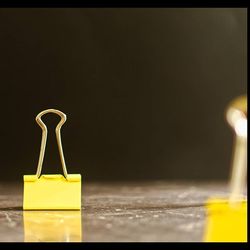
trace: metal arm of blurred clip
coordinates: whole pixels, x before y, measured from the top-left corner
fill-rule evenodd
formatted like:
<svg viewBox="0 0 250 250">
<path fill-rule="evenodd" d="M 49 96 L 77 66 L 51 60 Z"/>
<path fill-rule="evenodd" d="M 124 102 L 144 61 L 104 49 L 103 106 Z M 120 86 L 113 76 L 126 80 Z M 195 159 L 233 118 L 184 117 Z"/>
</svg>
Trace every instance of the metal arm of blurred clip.
<svg viewBox="0 0 250 250">
<path fill-rule="evenodd" d="M 246 186 L 247 176 L 247 96 L 240 96 L 234 100 L 230 103 L 226 113 L 226 117 L 228 122 L 233 129 L 235 133 L 235 142 L 233 156 L 231 181 L 230 186 L 231 192 L 230 199 L 230 203 L 234 202 L 241 199 L 243 193 Z"/>
</svg>

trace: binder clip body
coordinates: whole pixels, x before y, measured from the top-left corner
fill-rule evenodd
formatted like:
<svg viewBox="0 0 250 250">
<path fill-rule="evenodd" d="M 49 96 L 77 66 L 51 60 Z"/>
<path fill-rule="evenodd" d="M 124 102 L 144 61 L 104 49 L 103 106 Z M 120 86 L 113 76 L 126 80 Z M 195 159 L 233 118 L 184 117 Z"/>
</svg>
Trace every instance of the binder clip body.
<svg viewBox="0 0 250 250">
<path fill-rule="evenodd" d="M 207 216 L 206 220 L 204 241 L 209 242 L 247 242 L 247 199 L 242 194 L 246 185 L 247 159 L 247 101 L 246 97 L 240 97 L 231 103 L 227 111 L 227 121 L 233 128 L 235 132 L 235 144 L 232 168 L 231 185 L 231 193 L 229 198 L 212 198 L 207 201 L 206 206 Z"/>
<path fill-rule="evenodd" d="M 36 175 L 24 175 L 23 209 L 26 210 L 81 210 L 81 174 L 68 174 L 65 163 L 62 146 L 60 130 L 62 126 L 66 120 L 66 115 L 59 110 L 51 109 L 47 110 L 43 111 L 37 115 L 36 120 L 38 124 L 42 129 L 42 137 L 40 153 L 37 171 Z M 61 161 L 64 175 L 58 174 L 51 174 L 41 175 L 42 165 L 44 157 L 45 150 L 47 137 L 47 128 L 41 119 L 42 116 L 47 113 L 54 113 L 58 114 L 61 118 L 61 120 L 58 124 L 55 131 L 56 133 L 57 142 Z"/>
<path fill-rule="evenodd" d="M 245 200 L 238 201 L 238 203 L 234 205 L 230 204 L 229 200 L 223 199 L 209 199 L 206 204 L 207 214 L 205 240 L 207 242 L 247 242 L 247 201 Z"/>
</svg>

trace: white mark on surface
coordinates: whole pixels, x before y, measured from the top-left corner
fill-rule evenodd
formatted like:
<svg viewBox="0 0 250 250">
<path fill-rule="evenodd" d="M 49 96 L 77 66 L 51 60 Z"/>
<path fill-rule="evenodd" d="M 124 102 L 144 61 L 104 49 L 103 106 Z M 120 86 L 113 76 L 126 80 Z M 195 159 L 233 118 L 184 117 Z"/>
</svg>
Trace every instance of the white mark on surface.
<svg viewBox="0 0 250 250">
<path fill-rule="evenodd" d="M 136 218 L 140 218 L 144 216 L 141 215 L 135 215 Z"/>
<path fill-rule="evenodd" d="M 192 223 L 188 224 L 180 225 L 179 228 L 186 231 L 192 231 L 194 229 L 195 225 L 194 223 Z"/>
<path fill-rule="evenodd" d="M 16 225 L 17 224 L 13 221 L 12 220 L 9 216 L 8 213 L 4 213 L 7 220 L 8 221 L 8 225 L 11 227 L 15 227 Z"/>
<path fill-rule="evenodd" d="M 193 214 L 179 213 L 177 212 L 167 211 L 167 213 L 176 215 L 180 215 L 186 217 L 199 217 L 197 215 Z"/>
<path fill-rule="evenodd" d="M 108 223 L 104 226 L 108 229 L 111 229 L 112 228 L 112 224 Z"/>
<path fill-rule="evenodd" d="M 188 197 L 189 193 L 190 192 L 184 192 L 180 194 L 179 193 L 178 198 L 184 198 Z"/>
</svg>

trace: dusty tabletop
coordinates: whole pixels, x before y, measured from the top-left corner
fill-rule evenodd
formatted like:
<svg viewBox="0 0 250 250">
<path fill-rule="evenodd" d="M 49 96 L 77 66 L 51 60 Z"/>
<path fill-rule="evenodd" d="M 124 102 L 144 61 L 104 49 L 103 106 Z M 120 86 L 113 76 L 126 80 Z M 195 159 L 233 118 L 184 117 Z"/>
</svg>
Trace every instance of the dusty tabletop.
<svg viewBox="0 0 250 250">
<path fill-rule="evenodd" d="M 206 216 L 206 211 L 204 205 L 206 201 L 209 197 L 220 196 L 224 197 L 228 195 L 227 183 L 203 183 L 145 182 L 133 182 L 127 183 L 83 183 L 82 188 L 82 211 L 22 211 L 22 200 L 23 188 L 22 184 L 12 183 L 0 183 L 0 242 L 6 242 L 57 241 L 61 242 L 70 241 L 97 242 L 122 242 L 126 241 L 133 242 L 146 242 L 151 241 L 176 242 L 196 242 L 203 241 L 204 227 Z"/>
</svg>

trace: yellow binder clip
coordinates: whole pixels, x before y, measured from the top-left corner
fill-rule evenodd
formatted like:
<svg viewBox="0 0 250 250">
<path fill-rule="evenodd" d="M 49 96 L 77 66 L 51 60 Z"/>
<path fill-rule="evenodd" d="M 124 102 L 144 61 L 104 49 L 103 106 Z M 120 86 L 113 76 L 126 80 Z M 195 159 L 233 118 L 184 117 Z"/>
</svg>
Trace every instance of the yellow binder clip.
<svg viewBox="0 0 250 250">
<path fill-rule="evenodd" d="M 62 126 L 66 120 L 66 115 L 60 111 L 55 109 L 49 109 L 41 112 L 37 115 L 36 120 L 38 124 L 42 129 L 42 136 L 39 160 L 38 163 L 37 171 L 35 175 L 24 175 L 24 183 L 23 206 L 23 210 L 81 210 L 81 174 L 68 174 L 67 172 L 62 146 L 61 139 L 61 135 L 60 131 Z M 53 174 L 41 175 L 42 165 L 44 157 L 45 150 L 47 138 L 47 128 L 41 119 L 42 116 L 48 113 L 54 113 L 60 116 L 61 119 L 57 126 L 55 130 L 59 152 L 63 170 L 64 176 L 60 174 Z"/>
<path fill-rule="evenodd" d="M 230 185 L 231 189 L 231 193 L 229 199 L 220 199 L 216 198 L 208 200 L 206 205 L 207 211 L 207 218 L 205 230 L 205 242 L 247 242 L 247 199 L 242 195 L 246 184 L 247 160 L 247 98 L 243 95 L 232 102 L 227 110 L 227 122 L 233 127 L 236 137 L 233 161 L 231 181 Z"/>
</svg>

